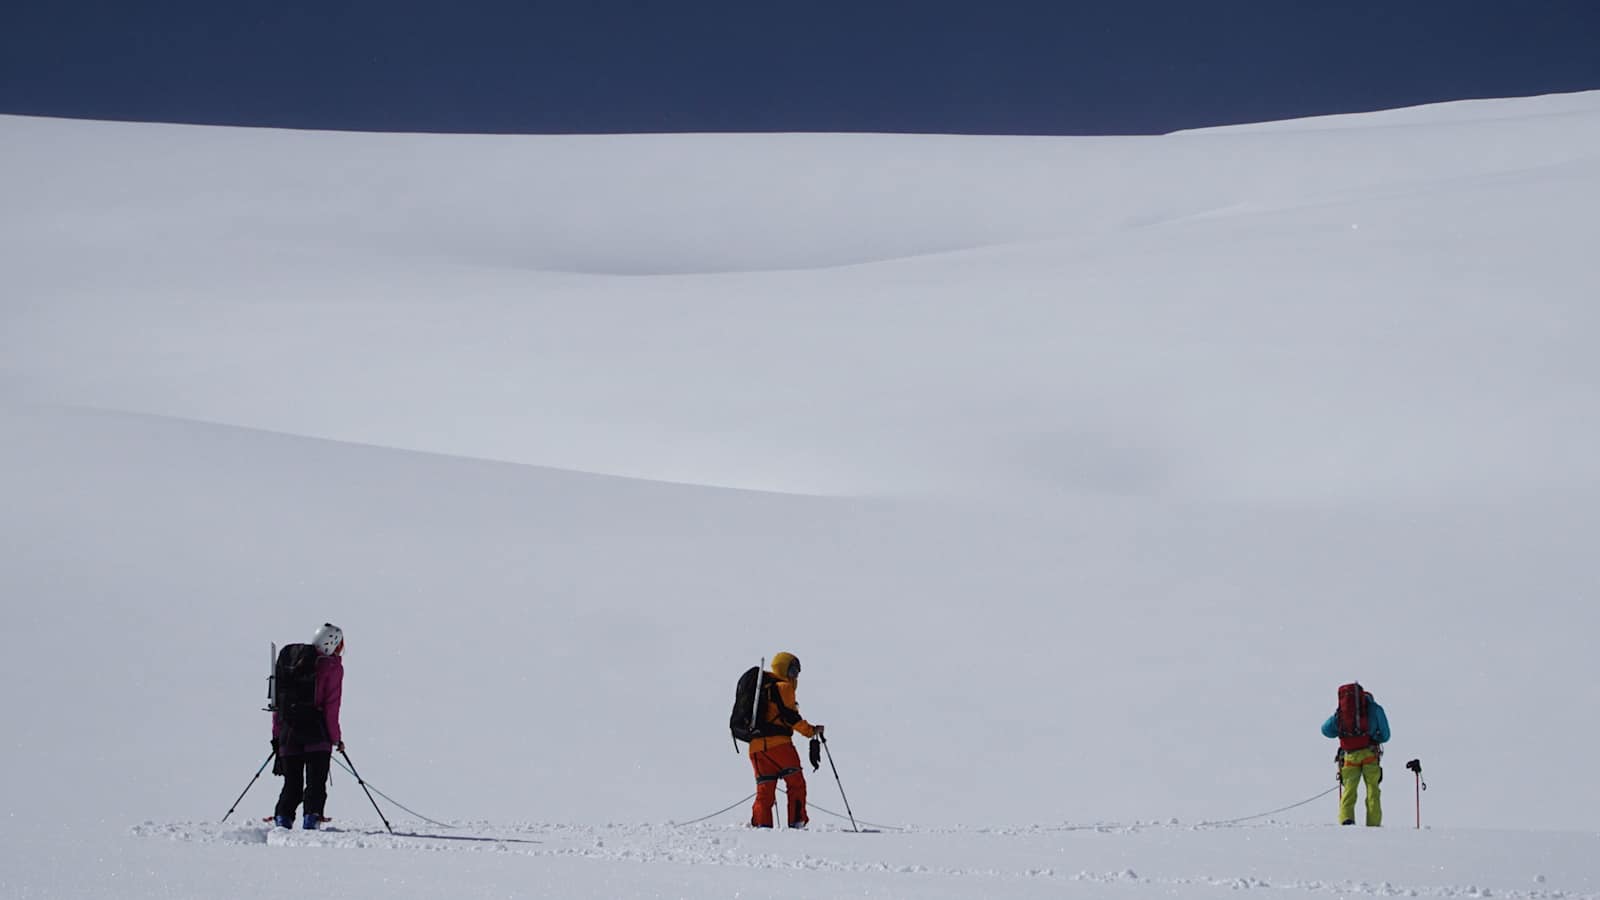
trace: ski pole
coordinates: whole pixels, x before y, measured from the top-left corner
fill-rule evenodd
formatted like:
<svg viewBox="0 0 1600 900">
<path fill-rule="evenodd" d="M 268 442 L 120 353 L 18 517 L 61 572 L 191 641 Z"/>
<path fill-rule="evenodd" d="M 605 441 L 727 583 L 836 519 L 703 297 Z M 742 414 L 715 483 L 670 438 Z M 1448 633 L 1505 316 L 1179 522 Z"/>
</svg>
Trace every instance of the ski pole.
<svg viewBox="0 0 1600 900">
<path fill-rule="evenodd" d="M 1406 763 L 1406 768 L 1414 772 L 1416 781 L 1415 794 L 1416 828 L 1420 830 L 1420 793 L 1427 788 L 1422 778 L 1422 767 L 1419 759 L 1414 759 Z"/>
<path fill-rule="evenodd" d="M 382 812 L 364 781 L 356 770 L 342 746 L 339 746 L 339 754 L 344 757 L 346 763 L 349 767 L 352 775 L 354 775 L 368 797 L 370 801 L 379 815 L 389 833 L 393 834 L 392 827 Z"/>
<path fill-rule="evenodd" d="M 851 823 L 853 831 L 859 833 L 860 830 L 855 821 L 835 765 L 824 732 L 820 737 L 822 744 L 838 786 Z"/>
<path fill-rule="evenodd" d="M 254 784 L 261 774 L 277 755 L 276 749 L 274 748 L 262 765 L 257 771 L 245 788 L 221 820 L 224 824 L 226 820 L 235 810 L 249 790 Z"/>
</svg>

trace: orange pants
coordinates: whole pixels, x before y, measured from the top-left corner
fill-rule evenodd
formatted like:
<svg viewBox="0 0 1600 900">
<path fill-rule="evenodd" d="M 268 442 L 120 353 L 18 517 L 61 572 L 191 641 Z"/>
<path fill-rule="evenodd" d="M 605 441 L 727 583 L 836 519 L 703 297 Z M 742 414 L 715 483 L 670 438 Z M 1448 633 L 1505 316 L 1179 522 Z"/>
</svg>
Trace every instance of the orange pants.
<svg viewBox="0 0 1600 900">
<path fill-rule="evenodd" d="M 808 815 L 806 809 L 806 784 L 800 758 L 794 745 L 790 743 L 752 752 L 750 757 L 757 781 L 756 797 L 753 808 L 751 826 L 773 828 L 777 785 L 779 778 L 785 782 L 787 793 L 787 819 L 790 827 L 798 827 L 808 823 Z"/>
</svg>

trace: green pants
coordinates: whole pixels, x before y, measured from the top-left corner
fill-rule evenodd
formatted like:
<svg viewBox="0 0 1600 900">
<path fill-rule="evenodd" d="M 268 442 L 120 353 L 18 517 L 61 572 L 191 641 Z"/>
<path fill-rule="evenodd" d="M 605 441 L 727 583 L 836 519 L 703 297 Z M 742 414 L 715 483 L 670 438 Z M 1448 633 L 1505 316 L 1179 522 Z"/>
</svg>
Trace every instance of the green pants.
<svg viewBox="0 0 1600 900">
<path fill-rule="evenodd" d="M 1359 784 L 1364 780 L 1367 786 L 1365 821 L 1366 826 L 1380 826 L 1382 818 L 1380 783 L 1383 775 L 1378 754 L 1373 749 L 1362 749 L 1346 753 L 1340 772 L 1341 787 L 1340 798 L 1340 823 L 1353 821 Z"/>
</svg>

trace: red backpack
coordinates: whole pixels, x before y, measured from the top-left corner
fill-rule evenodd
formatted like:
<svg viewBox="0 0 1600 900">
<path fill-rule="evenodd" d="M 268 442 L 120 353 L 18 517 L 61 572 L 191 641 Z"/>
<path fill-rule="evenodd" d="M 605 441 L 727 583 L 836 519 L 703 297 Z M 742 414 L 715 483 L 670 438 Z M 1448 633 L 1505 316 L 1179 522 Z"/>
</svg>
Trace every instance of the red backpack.
<svg viewBox="0 0 1600 900">
<path fill-rule="evenodd" d="M 1372 694 L 1365 692 L 1359 683 L 1352 682 L 1338 687 L 1338 705 L 1335 715 L 1341 749 L 1348 752 L 1367 748 L 1373 744 L 1369 708 Z"/>
</svg>

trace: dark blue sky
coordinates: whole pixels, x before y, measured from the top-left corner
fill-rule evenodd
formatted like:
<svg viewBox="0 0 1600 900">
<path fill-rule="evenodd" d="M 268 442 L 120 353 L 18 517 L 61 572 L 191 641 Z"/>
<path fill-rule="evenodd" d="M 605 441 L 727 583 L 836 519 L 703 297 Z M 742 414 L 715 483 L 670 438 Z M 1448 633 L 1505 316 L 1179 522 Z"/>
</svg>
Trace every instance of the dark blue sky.
<svg viewBox="0 0 1600 900">
<path fill-rule="evenodd" d="M 12 0 L 0 8 L 0 112 L 82 117 L 371 130 L 496 132 L 769 131 L 881 131 L 1066 134 L 1159 132 L 1185 127 L 1381 108 L 1442 100 L 1600 88 L 1600 0 L 1394 0 L 1340 3 L 1281 0 L 1039 2 L 779 2 L 751 0 L 401 2 L 230 0 Z"/>
</svg>

